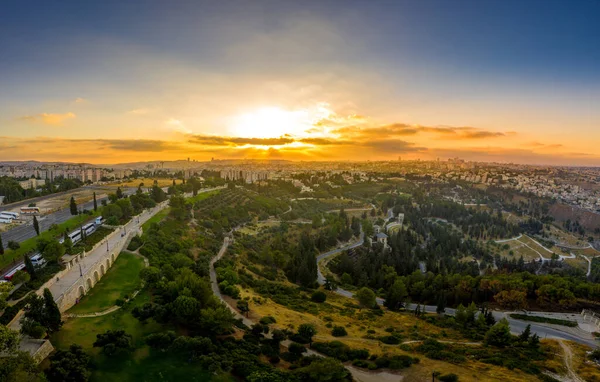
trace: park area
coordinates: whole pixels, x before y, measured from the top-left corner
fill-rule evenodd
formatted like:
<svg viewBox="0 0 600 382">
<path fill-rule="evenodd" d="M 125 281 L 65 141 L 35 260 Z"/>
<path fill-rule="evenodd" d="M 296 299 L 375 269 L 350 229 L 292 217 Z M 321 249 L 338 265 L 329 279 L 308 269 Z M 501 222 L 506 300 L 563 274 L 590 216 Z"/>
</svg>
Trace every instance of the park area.
<svg viewBox="0 0 600 382">
<path fill-rule="evenodd" d="M 143 324 L 130 313 L 136 307 L 140 307 L 152 300 L 151 293 L 146 289 L 142 289 L 138 295 L 120 309 L 100 316 L 66 318 L 64 325 L 60 331 L 52 335 L 51 341 L 56 349 L 65 350 L 73 343 L 81 345 L 93 358 L 98 367 L 93 370 L 90 381 L 184 381 L 230 381 L 226 378 L 217 379 L 197 365 L 190 364 L 185 360 L 175 358 L 149 348 L 143 339 L 149 334 L 165 330 L 164 326 L 151 320 Z M 140 285 L 139 271 L 144 267 L 141 256 L 123 251 L 106 274 L 90 292 L 80 302 L 66 313 L 71 314 L 82 314 L 102 311 L 115 305 L 116 300 L 132 294 Z M 123 330 L 132 336 L 133 351 L 116 357 L 109 357 L 93 346 L 97 336 L 108 330 Z"/>
<path fill-rule="evenodd" d="M 131 296 L 135 290 L 140 289 L 140 284 L 139 273 L 144 266 L 143 260 L 141 256 L 128 252 L 122 252 L 104 277 L 82 298 L 80 302 L 71 308 L 67 313 L 76 314 L 80 314 L 100 312 L 109 308 L 115 305 L 118 299 L 125 300 Z"/>
</svg>

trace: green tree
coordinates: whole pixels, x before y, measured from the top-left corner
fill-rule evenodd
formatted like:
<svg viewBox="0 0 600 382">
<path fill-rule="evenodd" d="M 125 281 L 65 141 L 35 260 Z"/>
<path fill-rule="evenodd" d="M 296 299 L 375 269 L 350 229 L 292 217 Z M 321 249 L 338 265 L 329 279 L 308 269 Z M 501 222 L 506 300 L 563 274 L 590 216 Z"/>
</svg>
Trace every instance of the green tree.
<svg viewBox="0 0 600 382">
<path fill-rule="evenodd" d="M 107 330 L 106 332 L 101 334 L 97 334 L 97 340 L 93 343 L 93 347 L 101 347 L 103 352 L 108 356 L 112 356 L 127 352 L 131 350 L 131 340 L 132 336 L 128 334 L 123 330 Z"/>
<path fill-rule="evenodd" d="M 97 211 L 98 205 L 97 206 L 96 192 L 93 192 L 93 205 L 94 211 Z"/>
<path fill-rule="evenodd" d="M 528 342 L 530 338 L 531 332 L 531 326 L 529 323 L 524 330 L 519 336 L 518 338 L 519 342 Z"/>
<path fill-rule="evenodd" d="M 30 259 L 28 255 L 24 255 L 24 260 L 25 268 L 31 279 L 36 279 L 37 277 L 36 270 Z"/>
<path fill-rule="evenodd" d="M 91 374 L 90 367 L 91 357 L 85 352 L 81 346 L 72 343 L 68 350 L 59 350 L 50 357 L 50 366 L 46 371 L 46 376 L 49 382 L 87 382 Z"/>
<path fill-rule="evenodd" d="M 5 251 L 2 239 L 2 237 L 0 234 L 0 255 L 4 255 Z"/>
<path fill-rule="evenodd" d="M 62 257 L 65 253 L 65 247 L 56 240 L 52 240 L 45 245 L 43 249 L 42 253 L 45 259 L 49 262 L 59 262 Z"/>
<path fill-rule="evenodd" d="M 122 199 L 123 197 L 124 196 L 122 191 L 120 187 L 118 187 L 116 191 L 116 192 L 115 196 L 116 194 L 117 199 Z"/>
<path fill-rule="evenodd" d="M 39 236 L 40 232 L 40 230 L 39 223 L 36 216 L 34 216 L 33 219 L 33 227 L 35 231 L 37 236 Z"/>
<path fill-rule="evenodd" d="M 0 379 L 4 382 L 19 382 L 23 381 L 34 382 L 43 382 L 43 376 L 38 375 L 38 370 L 32 358 L 28 352 L 19 351 L 19 346 L 20 338 L 19 333 L 11 330 L 4 325 L 0 325 L 0 353 L 11 356 L 0 356 Z"/>
<path fill-rule="evenodd" d="M 43 295 L 45 307 L 45 325 L 50 333 L 57 332 L 61 328 L 63 323 L 61 319 L 61 314 L 59 309 L 49 289 L 45 288 L 43 292 Z"/>
<path fill-rule="evenodd" d="M 325 358 L 321 359 L 315 359 L 308 365 L 294 370 L 293 373 L 298 377 L 300 381 L 321 382 L 341 382 L 352 381 L 352 378 L 349 372 L 340 361 L 330 358 Z"/>
<path fill-rule="evenodd" d="M 439 314 L 443 314 L 445 311 L 447 300 L 446 295 L 444 291 L 442 291 L 439 296 L 438 299 L 437 303 L 436 312 Z"/>
<path fill-rule="evenodd" d="M 508 321 L 504 318 L 489 329 L 485 335 L 484 341 L 486 345 L 496 346 L 501 348 L 510 345 L 512 338 L 510 331 L 510 327 Z"/>
<path fill-rule="evenodd" d="M 77 205 L 75 201 L 75 198 L 72 196 L 70 200 L 70 214 L 74 216 L 78 214 L 78 210 Z"/>
<path fill-rule="evenodd" d="M 408 295 L 404 281 L 403 283 L 401 279 L 397 278 L 396 279 L 388 291 L 384 305 L 391 310 L 397 310 L 403 307 Z"/>
<path fill-rule="evenodd" d="M 364 287 L 357 292 L 356 292 L 355 296 L 358 301 L 360 306 L 363 308 L 369 308 L 369 309 L 374 307 L 376 302 L 376 295 L 370 288 Z"/>
<path fill-rule="evenodd" d="M 313 336 L 317 334 L 317 330 L 313 324 L 303 323 L 298 328 L 298 335 L 302 337 L 308 341 L 310 345 L 311 347 L 312 345 Z"/>
<path fill-rule="evenodd" d="M 249 307 L 248 301 L 244 300 L 239 300 L 237 303 L 237 307 L 241 314 L 246 316 L 247 317 L 250 310 Z"/>
</svg>

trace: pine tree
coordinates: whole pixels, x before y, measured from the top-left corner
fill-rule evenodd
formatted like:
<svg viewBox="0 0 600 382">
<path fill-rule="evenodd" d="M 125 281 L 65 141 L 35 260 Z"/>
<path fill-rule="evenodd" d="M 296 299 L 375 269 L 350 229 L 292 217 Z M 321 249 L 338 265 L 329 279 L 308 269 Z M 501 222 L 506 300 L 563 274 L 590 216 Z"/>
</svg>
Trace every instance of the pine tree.
<svg viewBox="0 0 600 382">
<path fill-rule="evenodd" d="M 437 303 L 436 311 L 438 314 L 442 314 L 445 312 L 446 304 L 446 296 L 444 292 L 442 292 L 439 297 Z"/>
<path fill-rule="evenodd" d="M 96 194 L 94 191 L 93 196 L 93 205 L 94 211 L 97 211 L 98 206 L 97 203 Z"/>
<path fill-rule="evenodd" d="M 528 342 L 531 334 L 531 326 L 529 323 L 524 330 L 519 336 L 519 341 L 522 342 Z"/>
<path fill-rule="evenodd" d="M 33 226 L 36 233 L 38 237 L 40 233 L 40 231 L 39 223 L 36 216 L 34 216 L 33 219 Z"/>
<path fill-rule="evenodd" d="M 70 214 L 74 216 L 78 214 L 78 212 L 77 205 L 73 196 L 72 196 L 70 200 Z"/>
<path fill-rule="evenodd" d="M 61 327 L 63 323 L 61 320 L 61 314 L 59 309 L 53 298 L 52 294 L 48 288 L 45 288 L 43 294 L 45 306 L 45 316 L 46 326 L 49 332 L 54 332 L 58 331 Z"/>
<path fill-rule="evenodd" d="M 25 268 L 31 279 L 35 279 L 37 275 L 36 276 L 36 271 L 28 255 L 24 255 L 24 260 Z"/>
<path fill-rule="evenodd" d="M 0 234 L 0 255 L 4 255 L 4 246 L 2 241 L 2 237 Z"/>
</svg>

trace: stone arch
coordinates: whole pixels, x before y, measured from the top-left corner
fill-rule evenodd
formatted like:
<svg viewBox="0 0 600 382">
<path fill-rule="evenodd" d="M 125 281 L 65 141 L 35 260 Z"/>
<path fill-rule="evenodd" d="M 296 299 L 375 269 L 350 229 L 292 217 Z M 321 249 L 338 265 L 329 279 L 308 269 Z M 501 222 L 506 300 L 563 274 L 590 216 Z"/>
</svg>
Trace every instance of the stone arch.
<svg viewBox="0 0 600 382">
<path fill-rule="evenodd" d="M 99 274 L 97 270 L 95 270 L 93 275 L 94 277 L 94 284 L 96 284 L 99 280 L 100 276 L 99 278 Z"/>
<path fill-rule="evenodd" d="M 91 278 L 88 278 L 86 283 L 87 283 L 88 290 L 92 288 L 93 286 Z"/>
<path fill-rule="evenodd" d="M 103 276 L 105 275 L 105 268 L 104 264 L 101 264 L 100 269 L 100 275 Z"/>
<path fill-rule="evenodd" d="M 106 261 L 106 268 L 107 270 L 110 268 L 111 262 L 110 264 L 110 259 L 107 258 Z"/>
<path fill-rule="evenodd" d="M 84 287 L 80 285 L 78 289 L 78 297 L 80 298 L 84 296 L 85 295 L 85 291 Z"/>
</svg>

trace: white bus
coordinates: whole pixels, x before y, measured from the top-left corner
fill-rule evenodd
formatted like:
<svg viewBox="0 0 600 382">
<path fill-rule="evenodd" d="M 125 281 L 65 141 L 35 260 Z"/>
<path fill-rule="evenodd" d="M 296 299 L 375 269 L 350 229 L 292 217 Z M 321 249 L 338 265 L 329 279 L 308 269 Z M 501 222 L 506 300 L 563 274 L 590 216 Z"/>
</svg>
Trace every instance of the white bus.
<svg viewBox="0 0 600 382">
<path fill-rule="evenodd" d="M 0 212 L 0 218 L 18 219 L 19 218 L 19 214 L 15 212 L 9 211 L 2 211 L 4 212 Z"/>
<path fill-rule="evenodd" d="M 82 230 L 85 234 L 87 236 L 95 232 L 96 228 L 96 227 L 95 223 L 92 222 L 87 224 L 82 227 Z"/>
<path fill-rule="evenodd" d="M 80 229 L 76 229 L 76 230 L 68 234 L 68 237 L 71 239 L 72 243 L 72 244 L 76 244 L 78 242 L 82 239 L 81 231 Z"/>
</svg>

